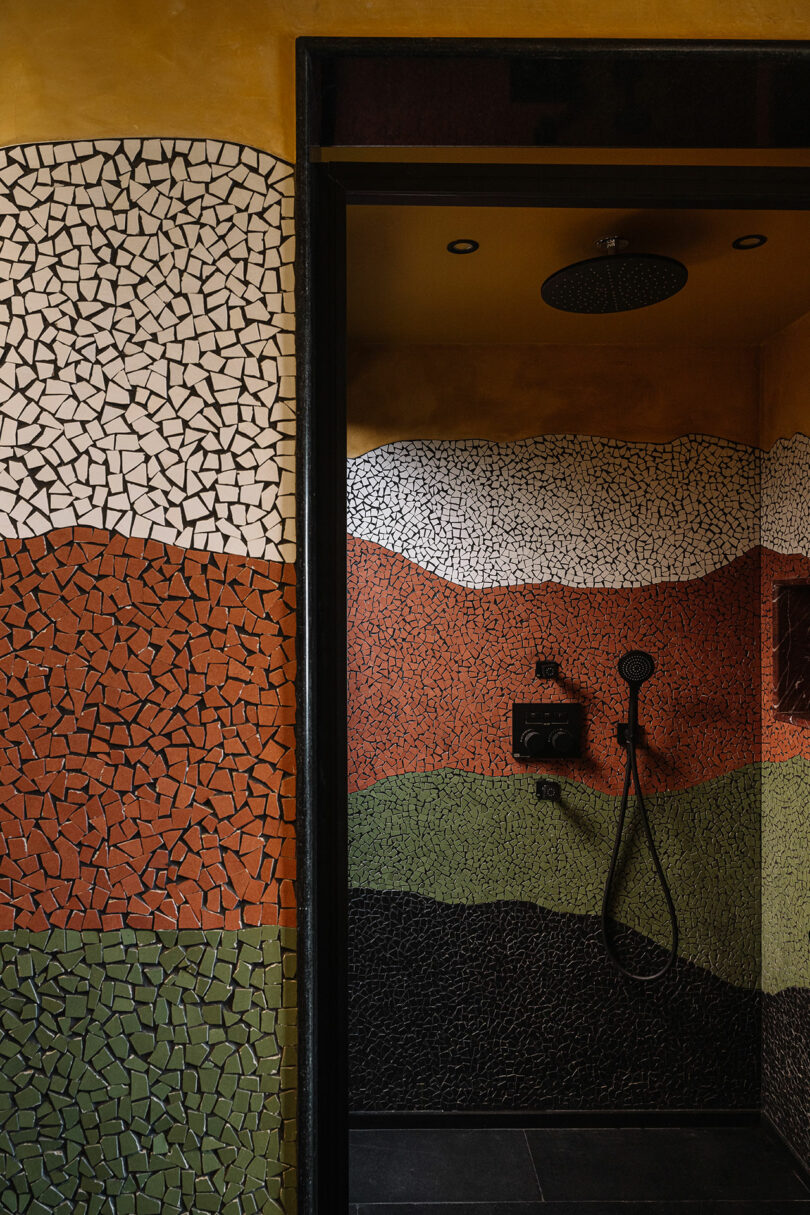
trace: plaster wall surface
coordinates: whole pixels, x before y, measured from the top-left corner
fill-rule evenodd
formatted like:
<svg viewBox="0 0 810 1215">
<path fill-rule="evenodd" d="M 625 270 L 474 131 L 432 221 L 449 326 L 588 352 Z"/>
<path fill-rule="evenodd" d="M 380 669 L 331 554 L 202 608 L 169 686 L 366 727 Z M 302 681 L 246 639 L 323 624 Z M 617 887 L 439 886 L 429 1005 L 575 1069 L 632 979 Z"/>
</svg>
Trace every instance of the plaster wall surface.
<svg viewBox="0 0 810 1215">
<path fill-rule="evenodd" d="M 810 15 L 803 0 L 685 0 L 676 6 L 661 0 L 639 6 L 635 0 L 575 0 L 562 7 L 553 0 L 446 0 L 439 6 L 429 0 L 285 0 L 268 6 L 240 0 L 224 5 L 214 0 L 144 0 L 112 5 L 102 0 L 77 0 L 68 10 L 50 0 L 7 0 L 1 12 L 0 143 L 148 135 L 208 137 L 255 145 L 292 161 L 295 154 L 294 40 L 301 36 L 364 37 L 453 37 L 749 39 L 781 40 L 810 38 Z"/>
</svg>

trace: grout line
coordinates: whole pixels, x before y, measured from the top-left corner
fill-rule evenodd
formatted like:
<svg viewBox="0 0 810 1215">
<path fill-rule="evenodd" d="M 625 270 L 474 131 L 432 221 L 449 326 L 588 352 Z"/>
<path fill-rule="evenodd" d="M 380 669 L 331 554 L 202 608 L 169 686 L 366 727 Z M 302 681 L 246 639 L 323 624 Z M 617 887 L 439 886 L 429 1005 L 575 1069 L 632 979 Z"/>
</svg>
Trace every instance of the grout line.
<svg viewBox="0 0 810 1215">
<path fill-rule="evenodd" d="M 538 1188 L 541 1203 L 545 1201 L 543 1192 L 536 1163 L 529 1143 L 526 1128 L 522 1132 L 534 1173 Z"/>
</svg>

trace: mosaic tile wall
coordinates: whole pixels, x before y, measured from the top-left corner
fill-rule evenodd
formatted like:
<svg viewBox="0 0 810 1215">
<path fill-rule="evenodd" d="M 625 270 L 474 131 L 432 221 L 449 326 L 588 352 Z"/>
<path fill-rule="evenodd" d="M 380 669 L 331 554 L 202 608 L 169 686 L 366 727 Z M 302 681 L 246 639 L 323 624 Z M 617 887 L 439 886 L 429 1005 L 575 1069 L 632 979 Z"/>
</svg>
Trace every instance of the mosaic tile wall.
<svg viewBox="0 0 810 1215">
<path fill-rule="evenodd" d="M 374 542 L 459 585 L 478 588 L 552 581 L 571 587 L 633 587 L 698 578 L 735 560 L 760 542 L 779 554 L 810 551 L 810 524 L 802 503 L 804 478 L 810 462 L 810 439 L 799 434 L 776 443 L 769 452 L 715 437 L 690 435 L 665 443 L 637 443 L 578 435 L 549 435 L 502 444 L 478 440 L 395 442 L 348 461 L 349 534 Z"/>
<path fill-rule="evenodd" d="M 694 434 L 662 445 L 555 435 L 501 444 L 480 440 L 395 442 L 349 460 L 350 762 L 353 1086 L 354 1108 L 733 1108 L 759 1105 L 760 977 L 771 993 L 808 979 L 797 866 L 781 904 L 796 907 L 791 916 L 765 908 L 774 960 L 762 967 L 760 917 L 762 789 L 779 789 L 796 828 L 805 773 L 790 723 L 773 723 L 763 736 L 759 679 L 764 621 L 759 583 L 794 568 L 793 551 L 810 551 L 805 515 L 786 491 L 800 488 L 810 445 L 800 434 L 767 452 Z M 645 743 L 642 774 L 682 927 L 678 970 L 652 994 L 620 978 L 604 960 L 597 923 L 624 770 L 614 724 L 623 717 L 627 691 L 615 668 L 622 651 L 635 645 L 653 652 L 659 668 L 641 696 Z M 510 708 L 513 700 L 578 699 L 585 708 L 586 744 L 581 761 L 527 766 L 511 756 Z M 669 942 L 665 912 L 637 837 L 628 848 L 614 911 L 624 947 L 642 969 L 652 969 Z M 560 806 L 537 802 L 533 784 L 539 771 L 563 781 Z M 538 655 L 561 660 L 560 686 L 537 683 L 533 664 Z M 628 1024 L 635 1026 L 631 1069 L 615 1053 Z M 679 1043 L 679 1058 L 666 1053 L 670 1039 Z"/>
<path fill-rule="evenodd" d="M 279 1210 L 292 1149 L 295 983 L 293 930 L 267 927 L 233 931 L 71 930 L 0 932 L 3 968 L 0 990 L 0 1179 L 2 1210 L 12 1212 L 113 1212 L 134 1215 L 216 1211 L 231 1215 Z"/>
<path fill-rule="evenodd" d="M 355 1109 L 504 1110 L 526 1109 L 617 1110 L 750 1107 L 758 1095 L 760 1002 L 757 990 L 739 988 L 681 957 L 666 980 L 643 991 L 619 982 L 604 952 L 597 917 L 560 912 L 532 903 L 510 900 L 477 904 L 447 903 L 412 894 L 354 889 L 350 899 L 350 1020 L 362 1027 L 363 1043 L 353 1038 L 352 1097 Z M 613 940 L 630 965 L 656 970 L 667 956 L 660 946 L 626 928 L 619 928 Z"/>
<path fill-rule="evenodd" d="M 810 582 L 810 545 L 806 541 L 808 463 L 806 446 L 794 445 L 795 459 L 780 465 L 780 474 L 763 487 L 763 534 L 767 536 L 791 519 L 796 537 L 793 556 L 780 557 L 765 550 L 762 568 L 762 615 L 763 619 L 762 690 L 763 758 L 781 761 L 764 765 L 762 789 L 762 983 L 763 989 L 762 1108 L 801 1158 L 810 1167 L 810 899 L 810 724 L 807 720 L 779 721 L 774 715 L 773 584 L 776 579 L 801 579 Z"/>
<path fill-rule="evenodd" d="M 27 537 L 78 524 L 181 545 L 285 561 L 293 559 L 294 349 L 292 167 L 261 151 L 211 140 L 124 139 L 0 148 L 0 452 L 7 472 L 0 500 L 0 535 Z"/>
<path fill-rule="evenodd" d="M 293 1212 L 295 1183 L 294 706 L 292 167 L 251 148 L 205 140 L 128 139 L 29 146 L 0 150 L 0 927 L 0 1208 L 11 1212 L 104 1215 Z"/>
</svg>

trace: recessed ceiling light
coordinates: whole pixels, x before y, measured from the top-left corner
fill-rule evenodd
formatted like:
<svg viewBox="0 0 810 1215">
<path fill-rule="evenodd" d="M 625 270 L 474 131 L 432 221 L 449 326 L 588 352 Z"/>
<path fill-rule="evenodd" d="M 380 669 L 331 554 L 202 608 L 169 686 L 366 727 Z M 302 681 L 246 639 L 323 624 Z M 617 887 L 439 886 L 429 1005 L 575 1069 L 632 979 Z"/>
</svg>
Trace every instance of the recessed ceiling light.
<svg viewBox="0 0 810 1215">
<path fill-rule="evenodd" d="M 478 242 L 469 238 L 462 238 L 451 241 L 447 246 L 447 250 L 451 253 L 460 255 L 472 253 L 478 250 L 479 246 Z"/>
<path fill-rule="evenodd" d="M 768 238 L 762 234 L 750 234 L 736 238 L 732 243 L 732 247 L 739 250 L 746 250 L 760 247 L 766 243 Z"/>
</svg>

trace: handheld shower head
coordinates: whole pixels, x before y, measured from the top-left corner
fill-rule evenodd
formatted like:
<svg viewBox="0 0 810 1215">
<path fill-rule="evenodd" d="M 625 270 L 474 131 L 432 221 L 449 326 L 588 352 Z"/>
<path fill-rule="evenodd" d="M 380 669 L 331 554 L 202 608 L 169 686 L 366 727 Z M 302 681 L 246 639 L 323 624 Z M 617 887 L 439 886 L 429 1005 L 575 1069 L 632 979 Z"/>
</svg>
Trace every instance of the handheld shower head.
<svg viewBox="0 0 810 1215">
<path fill-rule="evenodd" d="M 628 715 L 626 723 L 617 723 L 617 739 L 626 749 L 625 774 L 613 850 L 605 885 L 601 917 L 602 935 L 608 956 L 622 975 L 641 982 L 651 982 L 662 978 L 673 968 L 678 952 L 679 924 L 669 885 L 656 847 L 643 797 L 637 759 L 637 745 L 639 741 L 638 708 L 640 686 L 655 672 L 655 661 L 649 653 L 641 650 L 629 650 L 618 660 L 618 673 L 628 684 Z M 671 947 L 666 961 L 653 971 L 640 973 L 630 970 L 619 957 L 610 938 L 609 925 L 611 899 L 622 847 L 622 841 L 632 783 L 635 794 L 637 811 L 655 874 L 660 885 L 671 926 L 672 936 Z"/>
<path fill-rule="evenodd" d="M 641 650 L 630 650 L 620 658 L 618 665 L 619 674 L 629 684 L 637 689 L 641 684 L 651 677 L 655 670 L 655 664 L 651 655 Z"/>
</svg>

